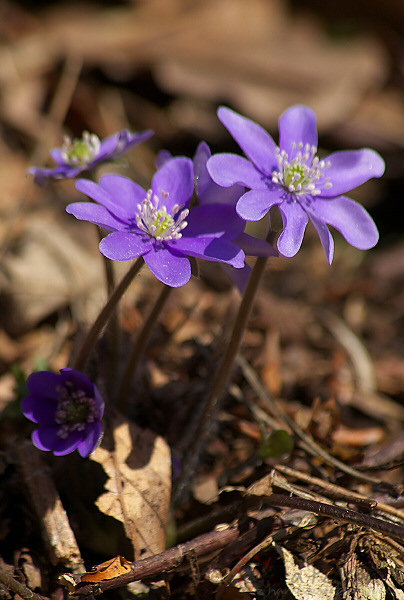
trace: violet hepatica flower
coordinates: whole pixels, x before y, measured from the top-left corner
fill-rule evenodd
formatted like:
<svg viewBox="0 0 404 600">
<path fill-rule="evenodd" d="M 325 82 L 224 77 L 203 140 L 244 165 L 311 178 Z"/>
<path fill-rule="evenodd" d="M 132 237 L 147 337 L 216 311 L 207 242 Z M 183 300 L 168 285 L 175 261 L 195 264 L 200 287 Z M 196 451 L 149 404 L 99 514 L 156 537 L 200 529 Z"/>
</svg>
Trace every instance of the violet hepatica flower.
<svg viewBox="0 0 404 600">
<path fill-rule="evenodd" d="M 245 224 L 245 220 L 238 216 L 236 212 L 236 204 L 239 199 L 245 192 L 245 187 L 237 184 L 227 187 L 222 187 L 215 183 L 209 174 L 206 166 L 211 154 L 210 148 L 205 142 L 201 142 L 198 146 L 193 159 L 194 174 L 196 194 L 198 199 L 199 205 L 212 205 L 217 204 L 227 206 L 229 211 L 240 220 L 240 234 L 232 241 L 239 247 L 249 256 L 277 256 L 278 254 L 272 246 L 264 240 L 244 233 Z M 223 269 L 242 294 L 244 292 L 251 270 L 250 266 L 246 265 L 241 269 L 235 269 L 223 263 Z"/>
<path fill-rule="evenodd" d="M 247 158 L 233 154 L 217 154 L 211 157 L 207 164 L 208 171 L 216 183 L 226 187 L 236 184 L 241 184 L 251 189 L 238 199 L 237 212 L 243 218 L 250 221 L 260 220 L 275 204 L 279 208 L 283 223 L 283 230 L 277 242 L 278 250 L 287 257 L 293 257 L 300 248 L 308 220 L 312 222 L 319 236 L 329 264 L 333 261 L 334 243 L 327 225 L 336 228 L 352 246 L 364 250 L 372 247 L 378 242 L 378 231 L 371 217 L 361 205 L 343 195 L 371 178 L 383 176 L 385 166 L 383 159 L 372 149 L 336 152 L 323 159 L 317 157 L 317 136 L 315 115 L 312 110 L 304 106 L 293 106 L 281 115 L 279 122 L 279 148 L 267 132 L 254 122 L 225 107 L 218 108 L 218 117 L 240 146 Z"/>
<path fill-rule="evenodd" d="M 191 278 L 191 268 L 188 256 L 229 264 L 239 269 L 244 266 L 244 252 L 231 242 L 240 232 L 242 226 L 236 214 L 232 215 L 227 206 L 198 206 L 189 210 L 194 185 L 192 160 L 184 157 L 177 157 L 165 162 L 153 177 L 151 189 L 147 191 L 129 179 L 119 175 L 106 175 L 101 178 L 99 185 L 87 180 L 80 179 L 76 183 L 76 188 L 93 199 L 97 203 L 81 202 L 69 205 L 66 210 L 78 219 L 90 221 L 111 232 L 100 243 L 99 247 L 102 254 L 111 260 L 124 261 L 141 256 L 155 277 L 170 287 L 181 287 Z"/>
<path fill-rule="evenodd" d="M 51 149 L 50 154 L 57 166 L 51 168 L 42 168 L 32 167 L 27 172 L 33 174 L 35 183 L 42 186 L 46 184 L 49 178 L 58 179 L 62 179 L 73 178 L 82 172 L 90 169 L 101 163 L 114 160 L 120 157 L 133 147 L 150 138 L 154 134 L 150 129 L 143 132 L 136 134 L 131 133 L 127 130 L 123 130 L 100 141 L 97 135 L 84 132 L 82 137 L 72 140 L 68 137 L 65 137 L 64 142 L 61 148 Z"/>
<path fill-rule="evenodd" d="M 100 439 L 102 431 L 100 422 L 104 411 L 104 402 L 97 388 L 84 374 L 69 368 L 64 368 L 57 374 L 47 371 L 36 372 L 30 375 L 27 381 L 28 395 L 22 399 L 21 408 L 24 415 L 33 422 L 40 424 L 38 428 L 32 434 L 32 440 L 35 446 L 41 450 L 52 451 L 57 456 L 65 455 L 77 449 L 82 457 L 87 457 L 96 447 Z"/>
</svg>

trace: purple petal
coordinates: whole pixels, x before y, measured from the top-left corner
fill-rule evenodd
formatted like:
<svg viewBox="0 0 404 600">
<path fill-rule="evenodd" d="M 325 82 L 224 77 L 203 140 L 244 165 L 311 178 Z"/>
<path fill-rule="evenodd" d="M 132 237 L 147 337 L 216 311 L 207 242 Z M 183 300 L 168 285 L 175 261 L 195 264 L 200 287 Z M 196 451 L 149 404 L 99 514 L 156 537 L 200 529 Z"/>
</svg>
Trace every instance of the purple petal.
<svg viewBox="0 0 404 600">
<path fill-rule="evenodd" d="M 277 242 L 277 246 L 280 253 L 287 257 L 292 257 L 297 253 L 301 246 L 306 226 L 308 222 L 308 217 L 306 213 L 302 208 L 298 202 L 292 202 L 284 202 L 279 207 L 281 212 L 283 224 L 283 231 L 279 237 Z"/>
<path fill-rule="evenodd" d="M 28 169 L 27 173 L 32 173 L 34 176 L 34 181 L 37 185 L 41 186 L 45 186 L 48 182 L 49 178 L 55 179 L 59 179 L 72 178 L 82 172 L 87 167 L 80 167 L 70 168 L 70 167 L 61 165 L 53 168 L 40 168 L 32 167 Z"/>
<path fill-rule="evenodd" d="M 141 256 L 150 251 L 153 247 L 152 242 L 149 237 L 150 236 L 118 231 L 110 234 L 102 240 L 99 245 L 100 252 L 109 259 L 117 261 L 126 261 Z"/>
<path fill-rule="evenodd" d="M 170 242 L 170 246 L 190 256 L 216 262 L 225 262 L 237 268 L 242 268 L 244 265 L 244 260 L 245 256 L 243 251 L 227 240 L 223 238 L 210 237 L 186 238 L 184 236 L 174 242 Z"/>
<path fill-rule="evenodd" d="M 364 208 L 356 202 L 346 197 L 343 196 L 325 201 L 318 197 L 307 210 L 310 217 L 314 217 L 317 220 L 332 226 L 340 232 L 349 244 L 357 248 L 364 250 L 371 248 L 378 242 L 379 234 L 376 226 L 373 220 Z"/>
<path fill-rule="evenodd" d="M 112 152 L 111 159 L 115 159 L 118 158 L 127 152 L 133 147 L 147 140 L 155 133 L 151 130 L 146 130 L 142 132 L 135 134 L 127 130 L 122 130 L 119 134 L 119 139 L 116 147 L 114 151 Z"/>
<path fill-rule="evenodd" d="M 40 427 L 33 432 L 31 437 L 33 443 L 37 448 L 41 450 L 48 451 L 53 450 L 56 445 L 61 439 L 58 435 L 59 427 L 45 425 L 41 425 Z"/>
<path fill-rule="evenodd" d="M 266 179 L 261 172 L 256 169 L 252 163 L 243 157 L 235 154 L 224 153 L 215 154 L 207 161 L 207 168 L 208 172 L 214 181 L 219 185 L 225 187 L 229 187 L 235 184 L 239 184 L 249 188 L 258 189 L 265 188 L 266 183 Z"/>
<path fill-rule="evenodd" d="M 128 221 L 128 218 L 133 217 L 133 213 L 129 213 L 125 206 L 120 203 L 119 196 L 115 196 L 99 185 L 87 179 L 80 179 L 76 181 L 75 186 L 77 190 L 85 194 L 110 211 L 111 213 L 124 221 Z M 119 178 L 120 176 L 116 175 L 115 177 Z"/>
<path fill-rule="evenodd" d="M 160 200 L 162 192 L 168 193 L 168 198 L 162 200 L 161 204 L 164 204 L 167 208 L 167 210 L 170 214 L 174 205 L 187 206 L 193 193 L 194 182 L 193 177 L 193 165 L 190 159 L 183 157 L 178 157 L 166 162 L 155 174 L 152 181 L 153 194 L 156 194 Z"/>
<path fill-rule="evenodd" d="M 99 390 L 95 384 L 93 384 L 94 399 L 98 409 L 98 418 L 101 420 L 104 414 L 105 404 L 104 400 L 99 391 Z"/>
<path fill-rule="evenodd" d="M 203 236 L 225 237 L 228 239 L 233 239 L 239 235 L 244 229 L 245 223 L 237 214 L 234 207 L 220 204 L 207 204 L 209 205 L 197 206 L 191 210 L 186 220 L 188 224 L 183 233 L 184 238 Z"/>
<path fill-rule="evenodd" d="M 218 117 L 247 156 L 261 172 L 269 175 L 277 165 L 276 154 L 276 145 L 270 135 L 260 126 L 251 120 L 244 117 L 232 110 L 221 106 L 218 110 Z"/>
<path fill-rule="evenodd" d="M 59 441 L 54 445 L 53 452 L 55 456 L 62 456 L 70 453 L 74 451 L 79 445 L 83 438 L 83 431 L 73 431 L 64 439 L 59 437 Z"/>
<path fill-rule="evenodd" d="M 50 155 L 55 162 L 60 165 L 66 164 L 63 158 L 62 157 L 61 148 L 54 148 L 49 151 L 49 153 Z"/>
<path fill-rule="evenodd" d="M 333 186 L 329 189 L 322 190 L 321 197 L 328 198 L 339 196 L 353 189 L 362 184 L 371 178 L 383 176 L 385 168 L 385 163 L 379 154 L 369 149 L 362 149 L 355 151 L 344 151 L 331 154 L 325 160 L 330 161 L 331 166 L 324 171 L 324 175 L 329 178 Z"/>
<path fill-rule="evenodd" d="M 27 388 L 30 395 L 45 398 L 55 399 L 59 397 L 58 387 L 63 383 L 61 375 L 46 371 L 31 373 L 27 380 Z"/>
<path fill-rule="evenodd" d="M 283 113 L 279 119 L 279 146 L 281 150 L 285 150 L 290 156 L 291 146 L 292 142 L 299 143 L 308 144 L 317 148 L 317 139 L 316 120 L 315 113 L 307 107 L 298 105 L 290 108 Z"/>
<path fill-rule="evenodd" d="M 157 153 L 156 161 L 155 161 L 157 169 L 159 169 L 167 162 L 173 158 L 172 154 L 168 151 L 166 150 L 162 150 Z"/>
<path fill-rule="evenodd" d="M 266 215 L 271 207 L 277 204 L 281 204 L 285 198 L 285 192 L 280 186 L 274 186 L 272 190 L 267 188 L 258 190 L 254 189 L 244 194 L 239 200 L 236 206 L 237 213 L 244 219 L 248 221 L 258 221 Z"/>
<path fill-rule="evenodd" d="M 195 186 L 198 199 L 200 204 L 219 203 L 223 204 L 234 205 L 245 190 L 244 187 L 236 184 L 229 187 L 222 187 L 215 183 L 210 176 L 206 166 L 207 161 L 211 155 L 210 149 L 205 142 L 201 142 L 198 146 L 193 160 L 194 170 Z"/>
<path fill-rule="evenodd" d="M 334 251 L 334 241 L 329 231 L 327 226 L 322 222 L 310 215 L 310 219 L 314 226 L 319 236 L 322 245 L 325 252 L 328 264 L 331 265 L 333 259 Z"/>
<path fill-rule="evenodd" d="M 91 163 L 91 165 L 96 164 L 109 157 L 117 147 L 118 141 L 120 137 L 120 133 L 115 133 L 101 141 L 100 149 L 97 155 Z"/>
<path fill-rule="evenodd" d="M 234 243 L 243 250 L 246 255 L 249 256 L 261 257 L 278 256 L 278 253 L 273 246 L 264 240 L 260 238 L 255 237 L 245 233 L 241 233 L 237 238 L 233 239 L 233 243 Z"/>
<path fill-rule="evenodd" d="M 109 174 L 101 177 L 100 182 L 100 186 L 108 192 L 111 198 L 124 210 L 128 217 L 134 218 L 132 217 L 137 211 L 137 205 L 142 203 L 142 202 L 146 197 L 146 191 L 140 186 L 129 179 L 129 178 L 118 175 L 113 175 Z"/>
<path fill-rule="evenodd" d="M 188 259 L 184 256 L 179 254 L 173 249 L 162 246 L 154 248 L 148 253 L 144 257 L 145 262 L 155 277 L 164 284 L 174 288 L 182 286 L 188 282 L 191 276 L 191 267 Z"/>
<path fill-rule="evenodd" d="M 244 294 L 245 289 L 252 270 L 250 266 L 246 264 L 243 268 L 237 269 L 224 263 L 221 267 L 232 282 L 237 288 L 241 294 Z"/>
<path fill-rule="evenodd" d="M 26 396 L 21 401 L 21 409 L 25 417 L 34 422 L 49 425 L 55 424 L 55 412 L 57 407 L 57 403 L 56 399 L 53 399 L 35 396 Z"/>
<path fill-rule="evenodd" d="M 96 422 L 87 424 L 84 434 L 83 439 L 77 447 L 78 451 L 83 458 L 88 456 L 94 451 L 98 444 L 102 433 L 102 428 L 100 422 Z"/>
<path fill-rule="evenodd" d="M 109 231 L 115 231 L 123 229 L 127 223 L 117 218 L 113 215 L 103 206 L 89 202 L 77 202 L 66 206 L 66 212 L 76 217 L 77 219 L 87 221 L 95 224 Z"/>
<path fill-rule="evenodd" d="M 70 368 L 64 368 L 60 370 L 64 385 L 68 382 L 72 383 L 74 390 L 81 390 L 85 392 L 87 397 L 94 397 L 94 387 L 93 383 L 89 380 L 87 376 L 80 372 Z"/>
</svg>

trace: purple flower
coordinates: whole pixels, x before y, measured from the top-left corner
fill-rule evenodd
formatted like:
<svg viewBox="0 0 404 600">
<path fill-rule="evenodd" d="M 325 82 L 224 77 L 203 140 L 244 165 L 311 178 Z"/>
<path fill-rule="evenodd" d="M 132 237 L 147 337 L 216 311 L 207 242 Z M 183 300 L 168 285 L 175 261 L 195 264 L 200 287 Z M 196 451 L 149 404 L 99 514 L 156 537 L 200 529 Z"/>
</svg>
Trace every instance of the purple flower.
<svg viewBox="0 0 404 600">
<path fill-rule="evenodd" d="M 32 440 L 35 446 L 41 450 L 52 451 L 57 456 L 65 455 L 77 449 L 82 457 L 86 457 L 96 448 L 102 433 L 100 421 L 104 411 L 104 402 L 97 388 L 84 374 L 69 368 L 64 368 L 57 374 L 47 371 L 35 372 L 28 377 L 27 386 L 29 394 L 21 400 L 21 408 L 24 415 L 33 422 L 41 424 L 32 434 Z"/>
<path fill-rule="evenodd" d="M 201 142 L 198 146 L 193 159 L 195 186 L 198 201 L 200 205 L 218 204 L 227 206 L 229 211 L 240 220 L 240 227 L 241 233 L 232 241 L 239 247 L 249 256 L 278 256 L 278 254 L 272 246 L 264 240 L 244 233 L 245 220 L 238 216 L 235 209 L 237 201 L 245 193 L 245 187 L 237 184 L 227 187 L 222 187 L 215 183 L 209 174 L 206 166 L 208 161 L 211 156 L 211 152 L 208 146 L 205 142 Z M 223 263 L 223 269 L 236 287 L 243 293 L 251 271 L 251 267 L 247 264 L 241 269 L 236 269 Z"/>
<path fill-rule="evenodd" d="M 191 268 L 188 256 L 229 264 L 237 268 L 244 267 L 244 253 L 230 241 L 239 235 L 242 225 L 236 214 L 232 216 L 225 206 L 199 206 L 189 210 L 189 203 L 193 193 L 193 168 L 191 159 L 179 156 L 165 162 L 153 177 L 151 189 L 147 191 L 129 179 L 118 175 L 104 175 L 98 184 L 82 179 L 76 182 L 77 189 L 95 200 L 96 204 L 85 202 L 71 204 L 65 210 L 79 219 L 90 221 L 112 232 L 100 242 L 100 253 L 113 260 L 124 261 L 141 256 L 157 279 L 172 287 L 181 287 L 191 278 Z"/>
<path fill-rule="evenodd" d="M 102 141 L 94 134 L 89 134 L 89 132 L 84 132 L 82 138 L 72 140 L 66 136 L 62 148 L 55 148 L 50 151 L 50 155 L 57 164 L 52 168 L 41 168 L 31 167 L 28 172 L 34 174 L 34 182 L 41 186 L 46 185 L 48 178 L 59 179 L 75 178 L 79 173 L 90 169 L 103 162 L 115 160 L 123 155 L 131 148 L 148 139 L 153 135 L 153 131 L 147 130 L 138 134 L 132 134 L 127 130 L 123 130 L 115 134 L 106 138 Z"/>
<path fill-rule="evenodd" d="M 317 157 L 317 136 L 315 115 L 309 108 L 295 105 L 282 114 L 279 120 L 279 148 L 269 134 L 254 122 L 225 107 L 218 108 L 218 117 L 237 142 L 249 159 L 233 154 L 216 154 L 208 161 L 207 168 L 215 183 L 227 187 L 237 183 L 250 188 L 237 202 L 237 212 L 243 218 L 252 222 L 262 218 L 272 206 L 278 205 L 283 221 L 283 230 L 276 245 L 281 253 L 289 258 L 297 253 L 301 245 L 308 219 L 314 224 L 330 265 L 333 259 L 334 243 L 327 225 L 335 227 L 351 245 L 360 249 L 369 249 L 378 242 L 378 231 L 372 219 L 362 206 L 343 195 L 373 177 L 380 177 L 384 172 L 384 160 L 371 149 L 337 152 L 322 160 Z"/>
</svg>

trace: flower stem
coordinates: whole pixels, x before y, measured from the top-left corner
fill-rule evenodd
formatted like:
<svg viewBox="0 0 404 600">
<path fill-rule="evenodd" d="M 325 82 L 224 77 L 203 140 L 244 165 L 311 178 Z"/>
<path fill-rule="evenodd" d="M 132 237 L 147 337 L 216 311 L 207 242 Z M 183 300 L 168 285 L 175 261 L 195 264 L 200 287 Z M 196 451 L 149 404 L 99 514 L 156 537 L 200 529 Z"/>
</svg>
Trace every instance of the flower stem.
<svg viewBox="0 0 404 600">
<path fill-rule="evenodd" d="M 108 297 L 112 293 L 115 287 L 115 279 L 112 261 L 103 255 L 101 253 L 102 260 L 103 260 L 105 280 Z M 102 240 L 104 236 L 100 227 L 96 226 L 99 242 Z"/>
<path fill-rule="evenodd" d="M 112 386 L 114 382 L 114 375 L 117 371 L 118 359 L 119 337 L 118 316 L 118 312 L 115 307 L 108 321 L 106 335 L 107 354 L 106 367 L 107 371 L 106 376 L 107 390 L 110 396 L 112 392 Z M 108 298 L 112 294 L 116 284 L 115 275 L 112 261 L 103 255 L 101 255 L 103 262 L 105 283 Z M 96 225 L 99 241 L 103 239 L 104 235 L 100 227 Z"/>
<path fill-rule="evenodd" d="M 75 358 L 72 362 L 72 368 L 76 370 L 83 371 L 96 342 L 102 330 L 106 324 L 114 309 L 117 304 L 138 272 L 139 272 L 144 263 L 142 257 L 139 257 L 131 267 L 114 290 L 88 332 Z"/>
<path fill-rule="evenodd" d="M 156 302 L 141 329 L 133 346 L 128 360 L 126 364 L 121 386 L 118 395 L 118 408 L 123 411 L 124 410 L 131 383 L 134 376 L 141 356 L 149 339 L 154 326 L 173 288 L 165 285 L 164 286 Z"/>
<path fill-rule="evenodd" d="M 182 466 L 182 471 L 176 482 L 176 486 L 173 497 L 174 501 L 179 499 L 192 478 L 201 451 L 207 435 L 214 421 L 219 403 L 229 379 L 232 367 L 240 346 L 242 338 L 259 284 L 265 269 L 267 257 L 258 257 L 251 274 L 235 320 L 230 340 L 218 369 L 208 396 L 204 404 L 204 408 L 190 446 L 184 454 L 184 458 Z"/>
</svg>

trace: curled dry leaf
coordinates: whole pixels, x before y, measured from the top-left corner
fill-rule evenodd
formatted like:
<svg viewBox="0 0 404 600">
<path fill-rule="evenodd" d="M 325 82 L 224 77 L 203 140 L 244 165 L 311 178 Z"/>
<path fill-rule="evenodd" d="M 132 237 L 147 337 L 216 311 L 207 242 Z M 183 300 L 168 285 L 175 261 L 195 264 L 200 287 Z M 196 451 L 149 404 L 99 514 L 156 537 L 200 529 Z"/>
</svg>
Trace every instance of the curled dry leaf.
<svg viewBox="0 0 404 600">
<path fill-rule="evenodd" d="M 97 583 L 99 582 L 113 579 L 131 571 L 132 567 L 132 562 L 127 561 L 123 556 L 119 555 L 105 562 L 92 567 L 91 571 L 76 575 L 69 573 L 65 573 L 60 576 L 59 579 L 60 584 L 68 590 L 69 594 L 76 594 L 78 585 L 88 583 Z"/>
<path fill-rule="evenodd" d="M 102 512 L 122 522 L 127 536 L 131 540 L 136 560 L 161 552 L 165 549 L 165 533 L 168 517 L 171 486 L 171 469 L 170 450 L 165 441 L 150 430 L 143 430 L 134 423 L 126 420 L 116 413 L 111 420 L 101 444 L 91 456 L 92 460 L 101 464 L 109 478 L 106 483 L 106 492 L 98 498 L 96 504 Z"/>
</svg>

